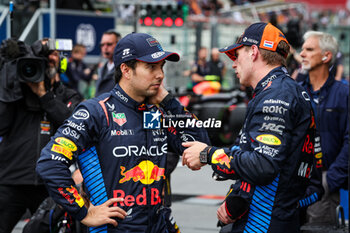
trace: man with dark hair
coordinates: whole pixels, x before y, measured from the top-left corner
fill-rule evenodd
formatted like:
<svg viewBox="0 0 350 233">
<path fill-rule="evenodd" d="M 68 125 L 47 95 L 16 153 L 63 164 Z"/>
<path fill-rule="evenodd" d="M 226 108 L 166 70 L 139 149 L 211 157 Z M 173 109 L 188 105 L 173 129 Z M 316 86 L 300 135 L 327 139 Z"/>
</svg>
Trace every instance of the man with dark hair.
<svg viewBox="0 0 350 233">
<path fill-rule="evenodd" d="M 86 48 L 84 45 L 80 44 L 75 44 L 73 47 L 67 68 L 66 74 L 66 78 L 65 83 L 62 79 L 62 75 L 61 78 L 62 82 L 68 87 L 73 89 L 79 92 L 81 88 L 79 90 L 79 85 L 82 82 L 88 83 L 92 79 L 92 75 L 93 75 L 92 71 L 83 60 L 86 55 Z M 83 96 L 83 93 L 79 93 L 82 94 Z"/>
<path fill-rule="evenodd" d="M 109 30 L 105 32 L 104 32 L 102 36 L 100 45 L 102 56 L 107 59 L 107 61 L 103 66 L 103 67 L 99 69 L 98 74 L 98 79 L 96 83 L 96 91 L 95 95 L 96 97 L 102 94 L 103 93 L 108 92 L 113 89 L 116 83 L 114 79 L 114 66 L 113 57 L 114 49 L 116 45 L 121 38 L 121 35 L 113 30 Z"/>
<path fill-rule="evenodd" d="M 190 77 L 191 75 L 192 85 L 194 86 L 199 83 L 203 81 L 205 81 L 205 76 L 209 74 L 209 67 L 207 61 L 208 49 L 205 47 L 200 47 L 198 51 L 197 58 L 197 59 L 195 63 L 192 67 Z"/>
<path fill-rule="evenodd" d="M 62 126 L 57 133 L 43 150 L 37 165 L 37 171 L 46 183 L 50 194 L 55 201 L 65 208 L 73 216 L 84 224 L 90 227 L 98 227 L 99 232 L 146 232 L 161 233 L 166 232 L 165 209 L 162 205 L 162 192 L 164 187 L 167 152 L 169 146 L 179 154 L 183 152 L 182 142 L 188 141 L 199 140 L 209 143 L 208 135 L 203 128 L 177 126 L 168 128 L 160 126 L 162 115 L 181 116 L 196 124 L 196 118 L 183 107 L 163 86 L 165 60 L 178 61 L 180 56 L 175 53 L 164 51 L 158 41 L 150 35 L 142 33 L 133 33 L 127 35 L 118 42 L 114 54 L 114 60 L 118 82 L 112 90 L 97 97 L 86 101 L 77 107 L 75 112 Z M 70 176 L 68 167 L 77 159 L 87 188 L 87 192 L 92 203 L 88 210 L 84 205 L 84 201 L 78 193 Z M 73 131 L 77 134 L 67 134 Z"/>
<path fill-rule="evenodd" d="M 225 224 L 233 223 L 233 228 L 231 232 L 266 232 L 273 233 L 288 232 L 292 233 L 299 232 L 298 207 L 316 201 L 323 192 L 321 184 L 316 175 L 314 148 L 315 124 L 310 99 L 306 91 L 293 80 L 288 74 L 285 66 L 289 45 L 282 32 L 272 25 L 264 23 L 256 23 L 249 26 L 235 44 L 219 50 L 234 60 L 233 67 L 241 84 L 254 89 L 253 99 L 249 103 L 245 122 L 241 132 L 239 145 L 231 148 L 222 148 L 212 147 L 200 142 L 188 142 L 183 144 L 187 148 L 183 155 L 183 163 L 193 170 L 197 170 L 206 164 L 212 165 L 212 169 L 220 175 L 237 181 L 231 188 L 226 200 L 217 211 L 218 219 Z M 242 204 L 244 200 L 246 204 Z"/>
<path fill-rule="evenodd" d="M 206 79 L 208 81 L 216 81 L 220 83 L 221 84 L 223 84 L 223 79 L 226 72 L 225 62 L 224 64 L 224 62 L 220 60 L 220 53 L 218 48 L 213 48 L 212 47 L 210 56 L 210 60 L 208 63 L 209 70 L 208 74 L 212 77 L 211 78 L 210 80 Z"/>
<path fill-rule="evenodd" d="M 45 73 L 45 77 L 43 81 L 35 82 L 20 82 L 20 89 L 23 97 L 17 100 L 9 102 L 0 101 L 0 135 L 2 139 L 0 147 L 0 233 L 10 233 L 27 209 L 33 214 L 41 203 L 48 195 L 45 187 L 42 181 L 37 175 L 35 171 L 36 161 L 39 158 L 41 149 L 49 142 L 50 138 L 56 130 L 73 111 L 73 110 L 82 100 L 79 94 L 73 90 L 66 88 L 60 81 L 58 70 L 59 70 L 59 51 L 52 51 L 44 55 L 48 60 Z M 35 43 L 36 48 L 42 47 L 40 40 Z M 3 46 L 1 51 L 10 49 Z M 44 47 L 40 52 L 45 51 Z M 1 73 L 4 74 L 2 69 Z"/>
</svg>

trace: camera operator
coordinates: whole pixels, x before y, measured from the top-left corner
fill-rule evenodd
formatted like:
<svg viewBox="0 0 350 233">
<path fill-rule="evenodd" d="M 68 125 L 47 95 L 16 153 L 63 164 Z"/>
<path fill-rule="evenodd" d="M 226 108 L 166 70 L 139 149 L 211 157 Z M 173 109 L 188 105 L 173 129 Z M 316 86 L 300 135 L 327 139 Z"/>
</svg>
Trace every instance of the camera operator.
<svg viewBox="0 0 350 233">
<path fill-rule="evenodd" d="M 11 77 L 17 82 L 21 92 L 22 98 L 15 100 L 8 101 L 0 100 L 0 135 L 3 139 L 0 146 L 0 233 L 10 233 L 26 211 L 28 209 L 33 214 L 42 201 L 48 196 L 45 186 L 36 174 L 35 169 L 41 150 L 47 143 L 56 130 L 71 113 L 77 104 L 82 100 L 79 94 L 73 90 L 65 88 L 59 81 L 59 67 L 60 61 L 59 52 L 54 50 L 48 50 L 44 42 L 36 41 L 28 52 L 33 50 L 35 55 L 40 53 L 41 59 L 46 61 L 44 69 L 45 75 L 42 81 L 29 82 L 17 81 L 18 69 L 17 70 L 17 76 Z M 11 51 L 18 51 L 22 48 L 16 48 L 20 42 L 10 39 L 3 42 L 0 50 L 3 57 Z M 0 81 L 8 79 L 10 75 L 6 76 L 1 73 Z M 36 53 L 34 48 L 41 51 Z"/>
</svg>

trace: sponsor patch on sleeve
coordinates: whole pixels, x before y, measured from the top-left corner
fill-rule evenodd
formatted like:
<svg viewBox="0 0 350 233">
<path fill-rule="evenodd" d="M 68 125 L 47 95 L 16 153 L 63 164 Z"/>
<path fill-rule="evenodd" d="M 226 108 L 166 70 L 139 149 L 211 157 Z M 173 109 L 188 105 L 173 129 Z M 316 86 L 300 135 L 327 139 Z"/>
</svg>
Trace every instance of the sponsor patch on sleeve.
<svg viewBox="0 0 350 233">
<path fill-rule="evenodd" d="M 269 134 L 261 134 L 256 137 L 256 140 L 263 143 L 263 144 L 272 145 L 281 145 L 281 143 L 280 139 L 273 135 Z"/>
<path fill-rule="evenodd" d="M 72 152 L 64 147 L 60 145 L 54 144 L 53 145 L 51 149 L 51 151 L 56 152 L 63 155 L 69 159 L 70 160 L 72 160 Z"/>
<path fill-rule="evenodd" d="M 77 111 L 73 114 L 73 118 L 78 119 L 85 120 L 89 118 L 90 116 L 89 112 L 87 112 L 89 111 L 85 109 L 81 109 Z"/>
<path fill-rule="evenodd" d="M 226 153 L 225 153 L 223 149 L 218 149 L 213 153 L 211 163 L 214 164 L 219 164 L 224 165 L 228 168 L 231 168 L 230 163 L 230 159 Z"/>
<path fill-rule="evenodd" d="M 79 194 L 76 188 L 72 186 L 70 188 L 66 188 L 66 190 L 72 194 L 73 194 L 74 199 L 75 197 L 75 201 L 81 208 L 84 204 L 84 201 L 82 197 Z"/>
<path fill-rule="evenodd" d="M 83 207 L 85 203 L 83 199 L 79 194 L 76 188 L 72 186 L 70 187 L 65 188 L 67 189 L 61 188 L 63 187 L 58 188 L 58 192 L 71 204 L 73 204 L 75 202 L 80 206 L 78 207 Z"/>
<path fill-rule="evenodd" d="M 59 137 L 55 139 L 55 143 L 56 142 L 61 145 L 65 148 L 73 152 L 77 150 L 77 148 L 75 144 L 70 140 L 64 137 Z"/>
</svg>

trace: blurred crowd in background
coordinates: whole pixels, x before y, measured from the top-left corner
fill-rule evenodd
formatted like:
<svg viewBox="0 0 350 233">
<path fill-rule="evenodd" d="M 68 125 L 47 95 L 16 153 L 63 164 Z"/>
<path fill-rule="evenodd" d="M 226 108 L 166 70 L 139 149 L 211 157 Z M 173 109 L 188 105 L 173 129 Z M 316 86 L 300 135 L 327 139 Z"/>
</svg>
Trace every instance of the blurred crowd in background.
<svg viewBox="0 0 350 233">
<path fill-rule="evenodd" d="M 300 71 L 300 59 L 299 54 L 303 42 L 302 36 L 307 30 L 328 31 L 337 26 L 338 39 L 341 46 L 337 61 L 341 72 L 339 80 L 349 80 L 349 74 L 347 62 L 349 58 L 348 43 L 350 34 L 346 32 L 350 26 L 350 14 L 349 7 L 350 1 L 336 0 L 333 5 L 323 4 L 323 0 L 317 6 L 310 0 L 310 4 L 300 5 L 286 5 L 293 2 L 288 0 L 283 2 L 252 0 L 179 0 L 175 1 L 143 0 L 142 6 L 149 4 L 167 4 L 164 2 L 188 6 L 187 28 L 197 28 L 201 22 L 201 27 L 210 29 L 214 18 L 216 23 L 222 27 L 236 25 L 244 25 L 256 21 L 270 22 L 281 30 L 286 36 L 293 48 L 288 59 L 288 70 L 295 79 Z M 95 83 L 98 79 L 97 70 L 102 67 L 105 61 L 103 58 L 93 64 L 83 61 L 87 53 L 83 44 L 78 44 L 69 56 L 69 71 L 61 77 L 64 84 L 78 90 L 86 99 L 94 96 L 96 85 Z M 129 1 L 107 0 L 82 0 L 76 1 L 56 0 L 57 9 L 85 10 L 99 15 L 106 13 L 117 12 L 119 24 L 132 24 L 137 12 L 135 5 L 138 1 Z M 16 22 L 15 34 L 19 34 L 27 24 L 36 9 L 50 7 L 50 0 L 19 0 L 14 2 L 17 10 L 17 14 L 21 14 L 21 20 Z M 188 83 L 193 82 L 191 70 L 197 61 L 200 47 L 207 47 L 208 51 L 221 45 L 208 46 L 198 43 L 195 49 L 190 49 L 191 57 L 186 60 L 185 71 L 181 75 L 188 78 Z M 225 79 L 232 79 L 233 72 L 226 72 L 222 75 L 221 82 L 225 85 Z M 225 70 L 232 65 L 222 57 Z M 9 0 L 0 0 L 0 5 L 7 5 Z M 115 30 L 121 34 L 126 33 L 119 31 L 118 25 Z M 205 58 L 210 61 L 210 56 L 208 52 Z M 338 28 L 345 27 L 344 33 Z M 337 3 L 344 1 L 343 6 Z M 96 38 L 97 42 L 102 38 Z M 27 13 L 27 20 L 24 20 Z"/>
</svg>

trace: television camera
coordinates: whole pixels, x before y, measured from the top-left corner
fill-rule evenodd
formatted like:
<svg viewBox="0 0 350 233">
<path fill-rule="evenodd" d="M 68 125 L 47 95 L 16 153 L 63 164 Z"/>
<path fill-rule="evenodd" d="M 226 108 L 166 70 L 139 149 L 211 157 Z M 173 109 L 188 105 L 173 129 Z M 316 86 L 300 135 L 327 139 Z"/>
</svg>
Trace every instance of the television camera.
<svg viewBox="0 0 350 233">
<path fill-rule="evenodd" d="M 31 82 L 32 83 L 38 83 L 42 81 L 49 80 L 48 70 L 49 64 L 48 56 L 52 51 L 56 50 L 60 52 L 60 59 L 59 72 L 65 72 L 67 65 L 67 60 L 63 57 L 63 52 L 70 51 L 72 50 L 72 39 L 61 39 L 51 40 L 53 39 L 43 40 L 44 44 L 41 40 L 36 41 L 30 46 L 21 41 L 13 39 L 7 39 L 2 42 L 0 48 L 0 101 L 8 102 L 12 102 L 23 98 L 23 95 L 21 87 L 21 83 Z"/>
</svg>

